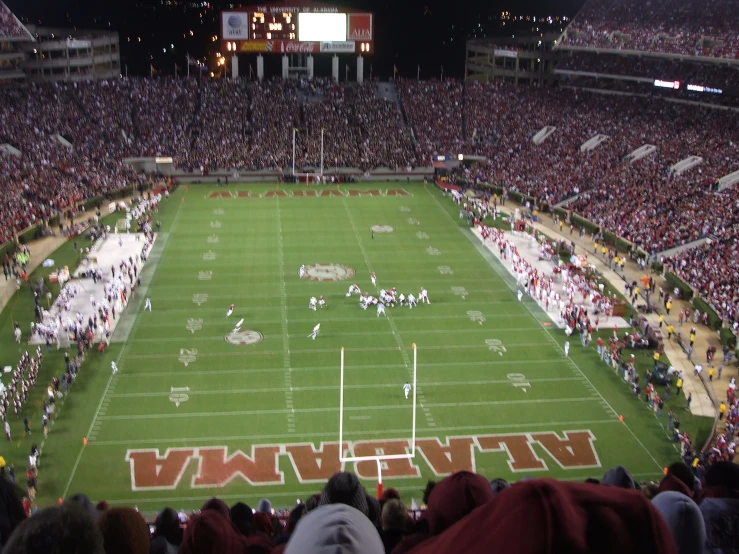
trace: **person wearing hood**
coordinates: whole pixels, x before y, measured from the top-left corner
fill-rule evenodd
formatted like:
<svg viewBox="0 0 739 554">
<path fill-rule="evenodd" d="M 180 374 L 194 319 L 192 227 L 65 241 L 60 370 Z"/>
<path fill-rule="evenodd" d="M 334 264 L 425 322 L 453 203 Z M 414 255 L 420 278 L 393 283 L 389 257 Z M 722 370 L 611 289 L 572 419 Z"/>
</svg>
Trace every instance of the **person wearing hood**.
<svg viewBox="0 0 739 554">
<path fill-rule="evenodd" d="M 703 554 L 706 537 L 705 523 L 698 505 L 688 496 L 683 493 L 675 491 L 660 492 L 651 502 L 658 510 L 669 527 L 678 550 L 678 554 Z"/>
<path fill-rule="evenodd" d="M 303 517 L 299 522 L 285 549 L 285 554 L 386 554 L 379 534 L 370 520 L 364 513 L 352 507 L 342 503 L 320 506 Z"/>
</svg>

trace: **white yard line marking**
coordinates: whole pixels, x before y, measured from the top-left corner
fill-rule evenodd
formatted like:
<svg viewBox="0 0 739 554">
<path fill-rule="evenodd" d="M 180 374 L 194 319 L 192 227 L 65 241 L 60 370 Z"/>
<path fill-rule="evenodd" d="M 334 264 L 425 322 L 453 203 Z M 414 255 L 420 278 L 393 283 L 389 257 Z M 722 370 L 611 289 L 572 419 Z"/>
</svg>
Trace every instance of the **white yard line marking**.
<svg viewBox="0 0 739 554">
<path fill-rule="evenodd" d="M 287 411 L 287 428 L 288 432 L 295 433 L 295 413 L 293 401 L 293 392 L 290 362 L 290 341 L 288 332 L 287 313 L 287 298 L 285 278 L 284 257 L 284 247 L 280 204 L 279 199 L 276 203 L 276 212 L 278 265 L 280 292 L 281 320 L 281 324 L 283 347 L 283 364 L 285 388 L 284 389 L 285 403 Z"/>
<path fill-rule="evenodd" d="M 550 422 L 523 424 L 517 423 L 503 424 L 425 428 L 418 429 L 419 438 L 436 438 L 443 432 L 458 433 L 464 431 L 479 431 L 511 429 L 525 433 L 532 428 L 570 426 L 576 428 L 582 428 L 593 425 L 614 424 L 619 422 L 610 418 L 605 420 L 597 420 Z M 125 440 L 97 441 L 90 446 L 119 446 L 156 444 L 154 445 L 210 442 L 251 441 L 260 441 L 290 439 L 295 439 L 295 434 L 290 434 L 220 436 L 206 437 L 202 436 L 185 438 L 179 437 L 148 439 L 138 439 L 134 438 Z M 408 429 L 387 429 L 379 431 L 375 430 L 356 431 L 351 434 L 369 438 L 378 437 L 387 438 L 389 434 L 407 436 Z M 326 437 L 336 438 L 337 431 L 319 432 L 301 433 L 301 437 L 318 439 Z"/>
<path fill-rule="evenodd" d="M 271 388 L 254 388 L 207 390 L 195 390 L 187 392 L 189 396 L 240 394 L 256 394 L 273 393 L 321 391 L 334 391 L 339 389 L 338 385 L 295 387 L 290 386 Z M 424 382 L 424 387 L 480 386 L 485 385 L 510 385 L 510 379 L 500 380 L 454 381 Z M 108 398 L 124 398 L 157 397 L 168 398 L 170 393 L 165 392 L 140 392 L 108 394 Z M 567 378 L 554 378 L 526 379 L 530 383 L 580 382 L 587 386 L 580 377 L 569 377 Z M 373 389 L 386 389 L 397 388 L 397 384 L 364 384 L 362 385 L 345 385 L 344 389 L 356 389 L 360 390 Z"/>
<path fill-rule="evenodd" d="M 280 410 L 243 410 L 218 412 L 192 413 L 181 412 L 164 414 L 139 414 L 108 416 L 102 416 L 98 418 L 103 421 L 147 420 L 152 419 L 161 420 L 166 419 L 199 418 L 221 417 L 255 415 L 282 415 L 292 411 L 288 409 Z M 598 402 L 597 398 L 587 397 L 543 399 L 510 400 L 490 401 L 435 403 L 429 404 L 428 408 L 458 408 L 487 407 L 515 405 Z M 386 405 L 384 406 L 370 406 L 344 407 L 344 411 L 371 411 L 408 410 L 408 405 L 400 405 L 392 406 Z M 324 408 L 308 408 L 294 409 L 295 413 L 307 414 L 312 413 L 325 413 L 338 412 L 339 406 Z"/>
<path fill-rule="evenodd" d="M 102 419 L 101 412 L 105 410 L 104 405 L 110 400 L 106 398 L 111 389 L 115 387 L 114 379 L 115 375 L 111 373 L 108 380 L 102 396 L 94 414 L 89 428 L 86 437 L 90 437 L 95 429 L 95 434 L 99 428 L 98 423 Z M 66 498 L 72 483 L 85 449 L 84 443 L 80 449 L 61 497 Z M 172 233 L 179 219 L 182 204 L 179 203 L 170 231 L 160 244 L 160 247 L 163 253 L 169 237 Z M 116 360 L 116 365 L 120 366 L 123 355 L 130 343 L 129 339 L 134 334 L 133 332 L 141 317 L 137 317 L 128 339 L 123 345 Z M 153 271 L 149 282 L 152 283 L 159 267 L 156 263 L 153 267 Z M 138 309 L 142 306 L 139 302 Z"/>
<path fill-rule="evenodd" d="M 617 418 L 619 414 L 618 413 L 592 383 L 586 375 L 576 363 L 570 360 L 573 367 L 576 371 L 590 386 L 606 409 Z M 662 465 L 658 462 L 635 433 L 631 429 L 624 421 L 622 423 L 626 429 L 641 447 L 657 467 L 661 469 Z M 432 196 L 443 213 L 444 213 L 453 221 L 455 226 L 477 248 L 478 244 L 474 243 L 477 239 L 457 225 L 453 218 L 435 196 Z M 556 339 L 548 332 L 553 342 L 564 356 L 564 349 Z M 530 313 L 533 318 L 537 321 L 536 315 L 531 309 L 528 303 L 522 303 Z M 498 273 L 497 267 L 492 266 L 494 270 Z"/>
<path fill-rule="evenodd" d="M 395 324 L 389 308 L 386 312 L 386 317 L 396 342 L 400 350 L 401 355 L 407 371 L 409 375 L 409 382 L 413 377 L 413 370 L 410 358 L 403 341 Z M 359 234 L 352 214 L 345 199 L 343 201 L 345 210 L 366 265 L 367 269 L 370 274 L 374 273 L 369 257 Z M 418 404 L 421 408 L 427 423 L 431 427 L 435 427 L 435 422 L 427 403 L 423 390 L 416 381 L 414 385 L 416 389 L 415 393 Z"/>
<path fill-rule="evenodd" d="M 462 364 L 458 362 L 438 363 L 424 363 L 424 368 L 453 368 L 457 370 L 465 366 L 518 365 L 545 365 L 568 364 L 564 358 L 557 360 L 518 360 L 514 361 L 498 360 L 475 362 L 466 362 Z M 202 374 L 202 370 L 177 368 L 170 371 L 154 371 L 128 372 L 118 375 L 119 379 L 131 378 L 136 379 L 143 377 L 156 377 L 189 374 Z M 274 373 L 274 367 L 264 368 L 234 369 L 224 370 L 207 370 L 207 376 L 216 375 Z M 368 371 L 374 370 L 397 369 L 397 365 L 368 365 L 366 366 L 348 366 L 344 369 Z M 314 367 L 291 368 L 291 372 L 301 372 L 336 371 L 335 367 L 322 366 Z"/>
</svg>

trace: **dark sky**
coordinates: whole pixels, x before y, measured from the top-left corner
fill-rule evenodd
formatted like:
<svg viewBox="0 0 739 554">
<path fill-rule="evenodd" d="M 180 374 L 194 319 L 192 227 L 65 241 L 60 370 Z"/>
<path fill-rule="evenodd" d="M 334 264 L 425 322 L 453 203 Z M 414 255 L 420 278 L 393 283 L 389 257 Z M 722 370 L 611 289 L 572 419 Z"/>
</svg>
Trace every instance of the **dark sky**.
<svg viewBox="0 0 739 554">
<path fill-rule="evenodd" d="M 585 0 L 560 0 L 556 1 L 532 0 L 469 0 L 441 2 L 437 0 L 345 0 L 338 2 L 326 0 L 328 4 L 375 11 L 376 17 L 375 54 L 365 60 L 366 72 L 372 64 L 375 76 L 391 77 L 394 63 L 402 75 L 416 75 L 417 64 L 421 66 L 422 77 L 438 76 L 442 65 L 446 76 L 461 76 L 464 70 L 464 45 L 466 38 L 474 34 L 492 36 L 502 34 L 497 18 L 504 9 L 515 15 L 574 15 Z M 122 64 L 127 64 L 130 74 L 148 74 L 150 56 L 155 68 L 173 74 L 175 64 L 185 67 L 185 52 L 212 64 L 220 43 L 212 42 L 211 37 L 218 34 L 218 8 L 228 8 L 231 1 L 211 0 L 211 10 L 199 8 L 197 0 L 118 0 L 3 0 L 25 22 L 45 25 L 118 30 L 121 41 Z M 267 74 L 279 72 L 279 56 L 266 57 Z M 317 74 L 327 74 L 330 70 L 329 59 L 318 56 L 316 67 Z M 254 62 L 247 56 L 241 56 L 241 73 L 248 72 L 248 64 Z M 355 61 L 355 56 L 342 56 L 341 64 Z M 259 2 L 246 0 L 243 5 L 251 5 Z"/>
</svg>

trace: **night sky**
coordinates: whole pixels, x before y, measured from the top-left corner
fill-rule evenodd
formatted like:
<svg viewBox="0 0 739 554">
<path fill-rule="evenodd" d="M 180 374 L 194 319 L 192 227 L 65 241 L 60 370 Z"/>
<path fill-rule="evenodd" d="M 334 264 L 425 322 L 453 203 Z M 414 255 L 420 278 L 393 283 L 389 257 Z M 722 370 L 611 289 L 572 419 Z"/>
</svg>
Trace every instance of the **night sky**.
<svg viewBox="0 0 739 554">
<path fill-rule="evenodd" d="M 365 59 L 365 72 L 372 64 L 374 77 L 390 77 L 396 64 L 401 75 L 416 77 L 417 65 L 421 65 L 421 78 L 438 77 L 443 66 L 445 76 L 461 76 L 464 71 L 464 46 L 466 38 L 502 36 L 511 33 L 511 23 L 501 28 L 500 13 L 506 10 L 513 15 L 554 16 L 574 16 L 585 0 L 560 0 L 556 1 L 532 0 L 468 0 L 452 2 L 429 0 L 345 0 L 338 2 L 327 0 L 326 4 L 370 10 L 376 14 L 375 54 Z M 220 43 L 212 41 L 212 37 L 219 34 L 217 10 L 239 4 L 218 0 L 211 0 L 210 8 L 202 7 L 203 2 L 194 0 L 53 0 L 3 0 L 23 22 L 54 26 L 116 30 L 120 33 L 122 65 L 128 66 L 129 74 L 148 75 L 150 62 L 162 73 L 173 74 L 178 64 L 184 73 L 186 52 L 212 66 Z M 279 73 L 280 59 L 276 56 L 265 56 L 265 70 L 268 75 Z M 326 76 L 330 71 L 329 57 L 316 56 L 316 73 Z M 242 76 L 248 73 L 248 65 L 253 63 L 253 56 L 241 55 L 240 60 Z M 532 32 L 533 23 L 517 23 L 513 30 L 521 34 Z M 355 56 L 343 55 L 340 67 L 355 60 Z M 260 2 L 247 0 L 243 5 L 252 5 Z M 559 25 L 548 30 L 559 31 Z"/>
</svg>

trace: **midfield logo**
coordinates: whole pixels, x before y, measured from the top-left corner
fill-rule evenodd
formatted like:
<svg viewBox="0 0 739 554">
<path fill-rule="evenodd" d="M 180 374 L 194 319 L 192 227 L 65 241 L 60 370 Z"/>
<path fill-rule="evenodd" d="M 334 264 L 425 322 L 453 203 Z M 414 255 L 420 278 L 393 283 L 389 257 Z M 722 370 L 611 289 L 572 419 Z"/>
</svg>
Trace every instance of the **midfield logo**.
<svg viewBox="0 0 739 554">
<path fill-rule="evenodd" d="M 167 449 L 162 456 L 157 449 L 128 450 L 124 459 L 130 466 L 131 488 L 135 491 L 176 489 L 189 469 L 191 475 L 189 488 L 208 488 L 223 487 L 235 480 L 243 480 L 252 485 L 270 485 L 285 484 L 280 462 L 290 464 L 289 473 L 296 475 L 300 483 L 323 483 L 337 471 L 350 470 L 363 479 L 377 479 L 376 461 L 366 461 L 343 465 L 339 461 L 339 443 L 322 443 L 317 447 L 312 443 L 254 445 L 247 454 L 239 450 L 229 452 L 226 447 L 192 447 Z M 504 471 L 531 473 L 549 470 L 548 461 L 565 470 L 600 468 L 601 464 L 594 446 L 595 437 L 590 430 L 564 431 L 561 436 L 553 432 L 452 437 L 443 442 L 436 438 L 416 439 L 417 457 L 413 460 L 403 459 L 387 460 L 382 477 L 389 479 L 413 479 L 422 477 L 421 467 L 428 468 L 437 478 L 462 470 L 476 472 L 477 456 L 484 455 L 488 466 L 494 464 Z M 407 440 L 345 442 L 342 446 L 345 455 L 362 456 L 405 454 L 411 449 Z M 537 452 L 542 452 L 547 455 L 543 459 Z"/>
</svg>

